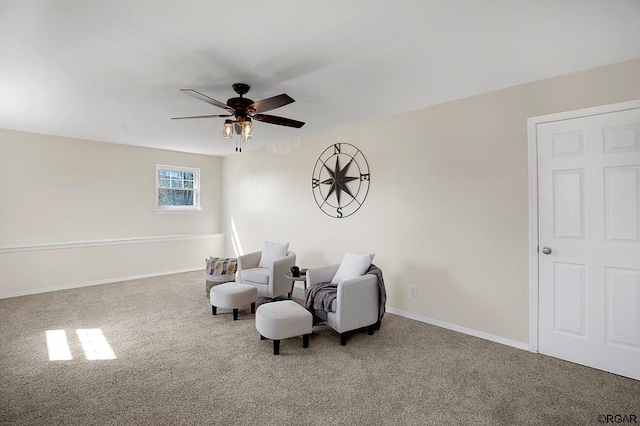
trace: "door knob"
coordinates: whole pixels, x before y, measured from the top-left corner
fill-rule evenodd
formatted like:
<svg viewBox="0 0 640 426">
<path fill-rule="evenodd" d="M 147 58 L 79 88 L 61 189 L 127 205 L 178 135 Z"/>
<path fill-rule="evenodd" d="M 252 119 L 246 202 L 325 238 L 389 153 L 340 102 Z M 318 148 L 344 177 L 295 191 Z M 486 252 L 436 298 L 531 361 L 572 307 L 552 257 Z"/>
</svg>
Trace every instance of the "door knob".
<svg viewBox="0 0 640 426">
<path fill-rule="evenodd" d="M 552 249 L 550 247 L 546 246 L 542 249 L 542 253 L 546 255 L 548 255 L 552 253 Z"/>
</svg>

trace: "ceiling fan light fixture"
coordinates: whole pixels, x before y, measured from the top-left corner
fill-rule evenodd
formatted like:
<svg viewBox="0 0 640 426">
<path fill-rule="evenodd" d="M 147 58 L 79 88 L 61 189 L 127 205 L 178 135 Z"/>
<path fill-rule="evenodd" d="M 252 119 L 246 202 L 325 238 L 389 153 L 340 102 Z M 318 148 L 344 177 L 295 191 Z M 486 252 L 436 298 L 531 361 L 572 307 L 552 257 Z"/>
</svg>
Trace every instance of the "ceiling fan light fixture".
<svg viewBox="0 0 640 426">
<path fill-rule="evenodd" d="M 252 135 L 252 124 L 251 120 L 247 118 L 241 123 L 242 129 L 242 137 L 245 142 L 251 139 Z"/>
<path fill-rule="evenodd" d="M 233 124 L 231 120 L 225 120 L 224 126 L 223 129 L 223 137 L 227 139 L 231 138 L 232 137 L 234 132 L 233 128 Z"/>
</svg>

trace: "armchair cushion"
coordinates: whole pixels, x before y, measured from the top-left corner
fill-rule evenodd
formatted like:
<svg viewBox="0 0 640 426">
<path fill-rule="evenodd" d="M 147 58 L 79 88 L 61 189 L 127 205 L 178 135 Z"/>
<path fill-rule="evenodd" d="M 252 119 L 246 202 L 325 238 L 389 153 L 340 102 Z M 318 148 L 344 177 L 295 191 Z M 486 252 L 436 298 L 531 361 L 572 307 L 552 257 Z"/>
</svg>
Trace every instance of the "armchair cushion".
<svg viewBox="0 0 640 426">
<path fill-rule="evenodd" d="M 271 264 L 277 260 L 286 256 L 289 247 L 289 243 L 277 243 L 266 241 L 264 248 L 262 252 L 258 267 L 263 268 L 269 268 Z"/>
<path fill-rule="evenodd" d="M 346 252 L 340 265 L 336 273 L 330 283 L 336 285 L 342 281 L 359 277 L 365 274 L 371 265 L 371 263 L 375 255 L 374 253 L 368 254 L 361 254 L 350 252 Z"/>
<path fill-rule="evenodd" d="M 242 278 L 244 282 L 250 282 L 267 285 L 269 282 L 270 270 L 267 268 L 253 268 L 247 269 L 242 271 Z"/>
</svg>

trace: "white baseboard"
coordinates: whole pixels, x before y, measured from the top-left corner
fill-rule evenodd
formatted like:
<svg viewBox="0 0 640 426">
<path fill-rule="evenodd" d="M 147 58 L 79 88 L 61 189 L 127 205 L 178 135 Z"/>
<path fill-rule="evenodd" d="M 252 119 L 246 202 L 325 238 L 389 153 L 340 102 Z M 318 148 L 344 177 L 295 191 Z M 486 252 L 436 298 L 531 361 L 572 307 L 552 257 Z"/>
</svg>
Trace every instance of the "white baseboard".
<svg viewBox="0 0 640 426">
<path fill-rule="evenodd" d="M 107 279 L 87 282 L 73 284 L 62 286 L 51 287 L 22 292 L 0 294 L 0 299 L 24 296 L 55 291 L 78 288 L 97 285 L 113 283 L 138 279 L 155 277 L 158 276 L 169 275 L 179 273 L 197 271 L 204 271 L 203 266 L 176 270 L 157 272 L 145 274 Z"/>
<path fill-rule="evenodd" d="M 472 329 L 441 321 L 418 315 L 391 308 L 386 308 L 387 312 L 407 318 L 454 331 L 502 344 L 523 350 L 530 351 L 530 347 L 529 344 L 508 339 Z"/>
</svg>

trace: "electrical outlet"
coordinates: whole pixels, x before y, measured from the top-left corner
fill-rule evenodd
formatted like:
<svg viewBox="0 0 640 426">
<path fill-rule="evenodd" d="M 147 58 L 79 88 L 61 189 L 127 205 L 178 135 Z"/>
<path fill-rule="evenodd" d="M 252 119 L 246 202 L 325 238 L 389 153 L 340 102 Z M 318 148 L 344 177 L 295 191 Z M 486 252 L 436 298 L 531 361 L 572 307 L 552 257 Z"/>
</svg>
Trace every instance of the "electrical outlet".
<svg viewBox="0 0 640 426">
<path fill-rule="evenodd" d="M 411 285 L 410 287 L 409 285 L 409 295 L 412 297 L 416 297 L 417 290 L 415 285 Z"/>
</svg>

